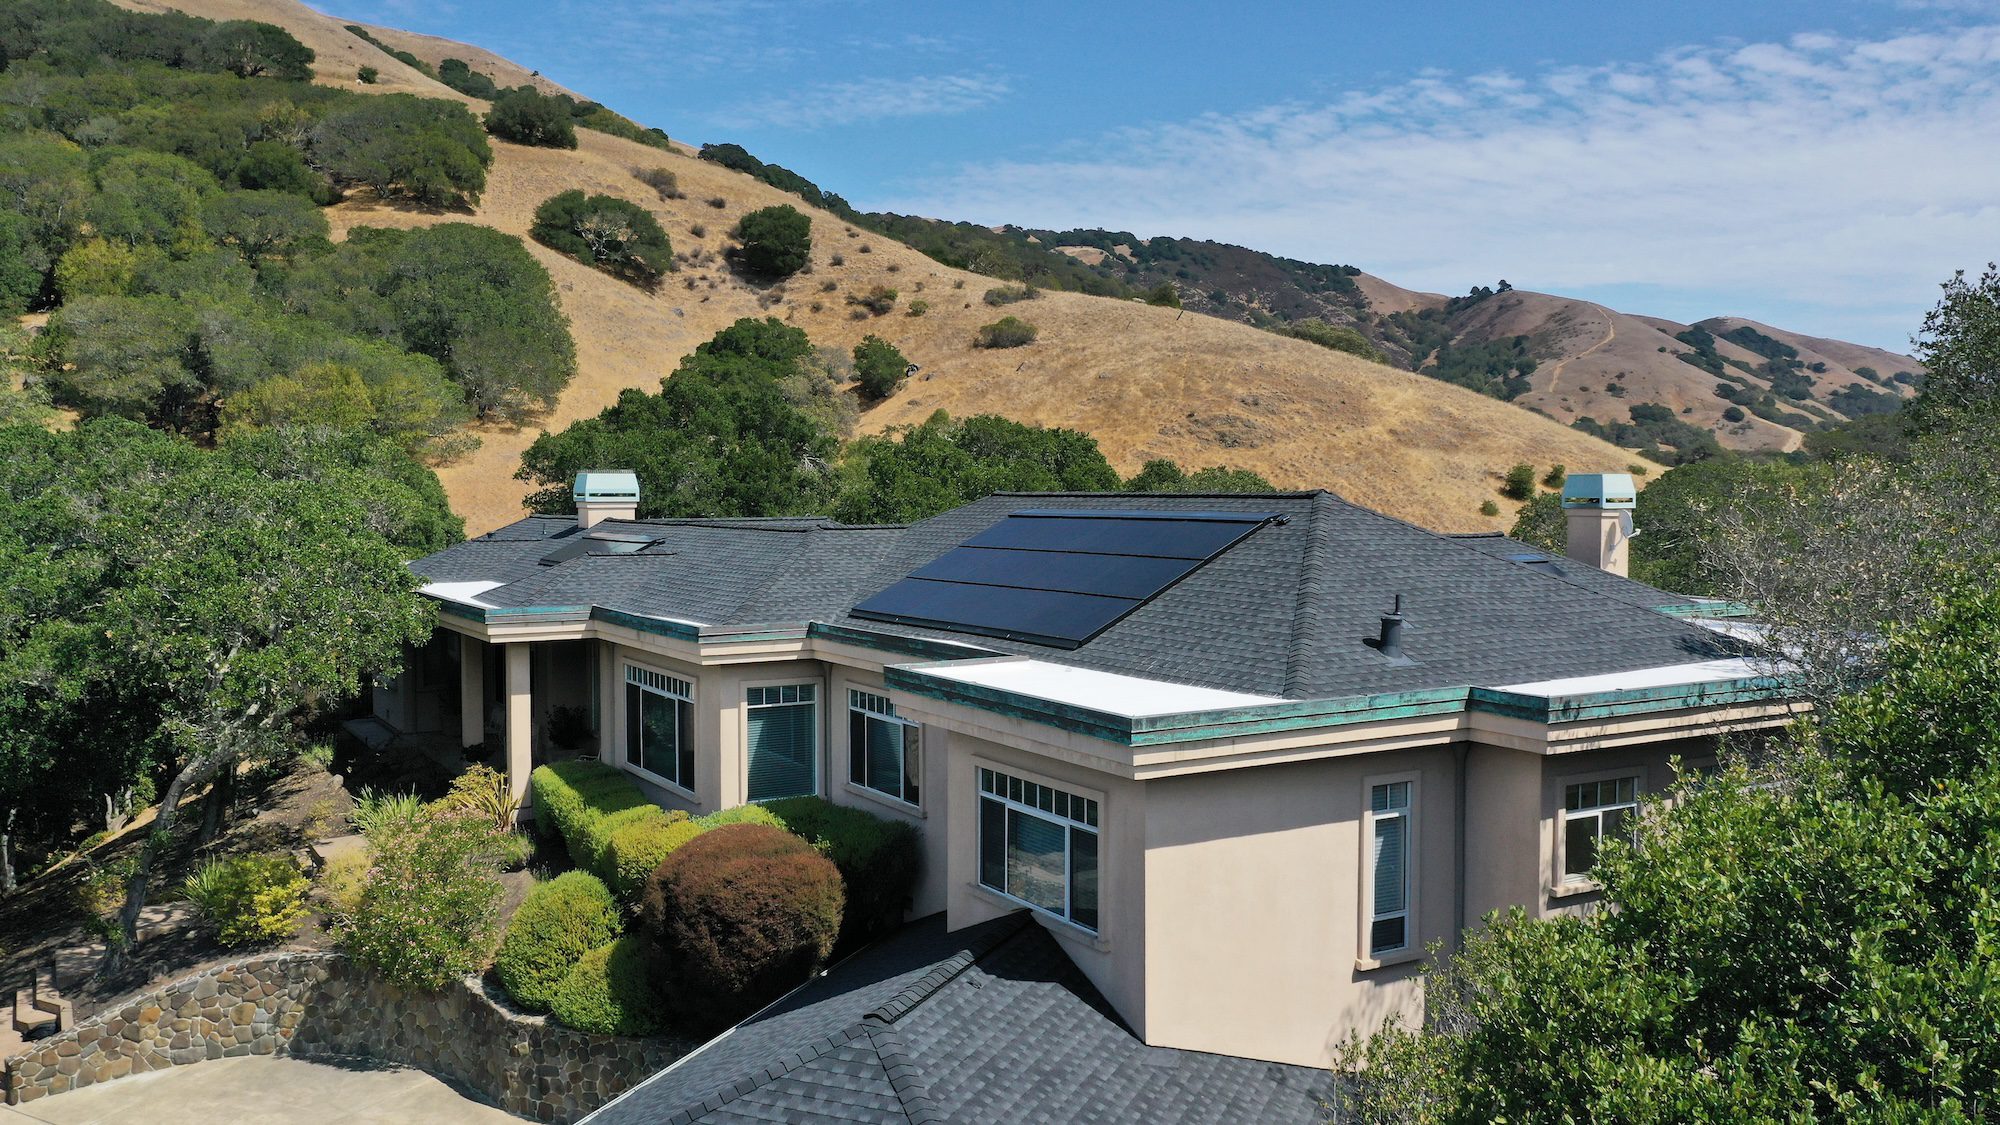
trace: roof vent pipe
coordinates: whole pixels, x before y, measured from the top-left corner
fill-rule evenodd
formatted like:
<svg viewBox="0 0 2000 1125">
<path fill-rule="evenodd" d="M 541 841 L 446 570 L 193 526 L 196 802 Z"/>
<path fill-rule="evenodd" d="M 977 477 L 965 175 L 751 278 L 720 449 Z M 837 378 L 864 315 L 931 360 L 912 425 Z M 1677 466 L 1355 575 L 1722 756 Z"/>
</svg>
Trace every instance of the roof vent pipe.
<svg viewBox="0 0 2000 1125">
<path fill-rule="evenodd" d="M 1405 619 L 1401 611 L 1401 594 L 1396 594 L 1391 612 L 1383 615 L 1377 647 L 1384 657 L 1394 660 L 1403 658 L 1402 641 Z"/>
</svg>

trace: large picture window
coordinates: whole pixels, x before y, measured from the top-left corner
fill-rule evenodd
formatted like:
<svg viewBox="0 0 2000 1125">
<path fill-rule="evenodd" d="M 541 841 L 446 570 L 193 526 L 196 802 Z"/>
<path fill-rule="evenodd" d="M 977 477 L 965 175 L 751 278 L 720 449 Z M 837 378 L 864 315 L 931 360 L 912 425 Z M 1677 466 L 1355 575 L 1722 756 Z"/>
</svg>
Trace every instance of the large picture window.
<svg viewBox="0 0 2000 1125">
<path fill-rule="evenodd" d="M 817 684 L 806 683 L 747 688 L 747 718 L 748 798 L 752 802 L 818 793 L 818 743 Z"/>
<path fill-rule="evenodd" d="M 1410 854 L 1413 837 L 1412 781 L 1401 780 L 1370 784 L 1366 824 L 1368 917 L 1366 939 L 1369 958 L 1409 950 L 1412 938 L 1410 908 L 1413 887 Z"/>
<path fill-rule="evenodd" d="M 1563 883 L 1572 884 L 1588 882 L 1597 861 L 1601 841 L 1607 837 L 1631 840 L 1631 821 L 1636 812 L 1637 776 L 1625 776 L 1565 785 L 1565 801 L 1562 821 Z"/>
<path fill-rule="evenodd" d="M 898 717 L 890 700 L 877 694 L 851 689 L 849 720 L 850 782 L 915 806 L 920 803 L 921 749 L 918 725 Z"/>
<path fill-rule="evenodd" d="M 694 787 L 694 762 L 692 685 L 687 681 L 634 665 L 626 665 L 625 765 L 691 792 Z"/>
<path fill-rule="evenodd" d="M 1099 860 L 1098 801 L 989 769 L 979 768 L 979 881 L 986 887 L 1095 932 L 1099 925 Z"/>
</svg>

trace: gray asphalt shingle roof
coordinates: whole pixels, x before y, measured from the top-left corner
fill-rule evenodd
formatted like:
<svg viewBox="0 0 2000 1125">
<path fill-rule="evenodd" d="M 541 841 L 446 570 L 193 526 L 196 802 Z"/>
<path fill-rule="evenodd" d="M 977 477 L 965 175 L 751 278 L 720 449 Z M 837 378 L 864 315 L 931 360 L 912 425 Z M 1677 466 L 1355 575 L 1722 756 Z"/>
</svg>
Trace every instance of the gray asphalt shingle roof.
<svg viewBox="0 0 2000 1125">
<path fill-rule="evenodd" d="M 820 520 L 608 521 L 598 527 L 611 534 L 643 534 L 658 541 L 638 555 L 581 557 L 549 567 L 538 561 L 577 533 L 569 518 L 533 517 L 412 564 L 433 581 L 497 581 L 505 584 L 479 597 L 497 606 L 589 605 L 714 625 L 825 622 L 891 634 L 958 641 L 980 652 L 1028 655 L 1081 667 L 1242 692 L 1301 699 L 1530 682 L 1716 659 L 1736 652 L 1731 641 L 1656 611 L 1689 600 L 1565 560 L 1531 564 L 1513 557 L 1539 551 L 1503 537 L 1440 535 L 1319 492 L 1240 496 L 996 495 L 906 527 L 852 528 Z M 1091 509 L 1221 509 L 1279 516 L 1077 649 L 1073 650 L 854 618 L 850 608 L 1015 511 L 1048 507 Z M 1404 598 L 1406 664 L 1392 663 L 1368 644 L 1397 594 Z"/>
<path fill-rule="evenodd" d="M 1314 1120 L 1331 1076 L 1320 1070 L 1146 1045 L 1129 1031 L 1042 926 L 1023 911 L 948 935 L 940 915 L 919 921 L 836 967 L 772 1009 L 748 1021 L 587 1119 L 592 1125 L 807 1121 L 904 1122 L 1304 1122 Z"/>
</svg>

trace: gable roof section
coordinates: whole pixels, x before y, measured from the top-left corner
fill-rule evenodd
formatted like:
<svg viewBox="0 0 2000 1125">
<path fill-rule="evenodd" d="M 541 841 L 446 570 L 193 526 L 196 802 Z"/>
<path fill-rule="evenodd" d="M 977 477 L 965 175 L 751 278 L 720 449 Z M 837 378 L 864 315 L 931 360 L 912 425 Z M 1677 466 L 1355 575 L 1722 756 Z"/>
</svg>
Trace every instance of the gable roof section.
<svg viewBox="0 0 2000 1125">
<path fill-rule="evenodd" d="M 876 1122 L 1012 1122 L 1034 1120 L 1188 1121 L 1313 1121 L 1329 1074 L 1308 1068 L 1147 1046 L 1129 1031 L 1046 931 L 1023 911 L 954 933 L 945 933 L 941 915 L 921 920 L 850 959 L 587 1118 L 592 1125 L 638 1125 L 797 1120 Z"/>
</svg>

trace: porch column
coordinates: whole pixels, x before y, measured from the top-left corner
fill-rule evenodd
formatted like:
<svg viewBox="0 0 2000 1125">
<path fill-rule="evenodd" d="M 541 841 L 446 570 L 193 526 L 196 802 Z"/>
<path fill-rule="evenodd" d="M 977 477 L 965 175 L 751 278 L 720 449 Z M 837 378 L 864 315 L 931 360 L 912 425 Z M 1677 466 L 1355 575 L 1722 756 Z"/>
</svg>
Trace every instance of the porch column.
<svg viewBox="0 0 2000 1125">
<path fill-rule="evenodd" d="M 485 742 L 484 717 L 484 643 L 475 637 L 461 634 L 459 638 L 460 655 L 461 733 L 461 744 L 467 748 Z"/>
<path fill-rule="evenodd" d="M 530 643 L 519 642 L 505 645 L 506 725 L 506 773 L 510 790 L 518 801 L 522 814 L 528 811 L 528 782 L 532 764 L 532 728 Z"/>
</svg>

